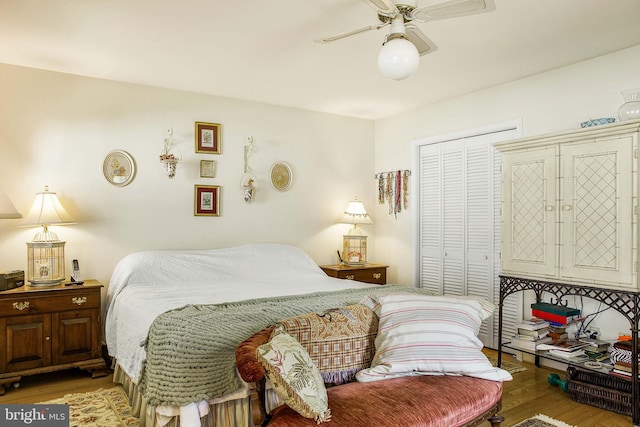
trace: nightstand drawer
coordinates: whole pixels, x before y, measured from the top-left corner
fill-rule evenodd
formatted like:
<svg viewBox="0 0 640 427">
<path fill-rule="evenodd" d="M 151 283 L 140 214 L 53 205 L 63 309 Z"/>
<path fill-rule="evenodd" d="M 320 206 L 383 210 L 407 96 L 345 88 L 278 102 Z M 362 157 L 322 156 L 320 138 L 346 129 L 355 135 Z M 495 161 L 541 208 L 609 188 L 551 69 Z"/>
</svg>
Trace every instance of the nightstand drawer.
<svg viewBox="0 0 640 427">
<path fill-rule="evenodd" d="M 368 264 L 363 266 L 334 265 L 320 266 L 321 268 L 327 275 L 341 279 L 352 280 L 368 283 L 381 285 L 386 284 L 386 274 L 387 266 L 376 264 Z"/>
<path fill-rule="evenodd" d="M 346 271 L 342 271 L 338 272 L 338 278 L 350 280 L 354 280 L 368 283 L 379 284 L 386 284 L 386 268 L 380 268 L 378 269 L 358 270 Z"/>
<path fill-rule="evenodd" d="M 85 291 L 79 292 L 66 293 L 63 295 L 58 295 L 31 297 L 26 297 L 23 295 L 16 295 L 0 300 L 0 316 L 15 316 L 19 315 L 44 313 L 71 310 L 100 307 L 100 291 Z"/>
</svg>

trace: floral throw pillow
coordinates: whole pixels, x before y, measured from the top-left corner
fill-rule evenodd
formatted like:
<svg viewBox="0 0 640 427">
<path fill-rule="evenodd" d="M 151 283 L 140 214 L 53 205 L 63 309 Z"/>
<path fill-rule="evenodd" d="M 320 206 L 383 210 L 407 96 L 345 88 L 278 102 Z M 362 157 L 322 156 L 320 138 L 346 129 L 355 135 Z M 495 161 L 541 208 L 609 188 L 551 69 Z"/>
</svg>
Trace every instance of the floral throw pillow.
<svg viewBox="0 0 640 427">
<path fill-rule="evenodd" d="M 273 336 L 269 342 L 258 347 L 257 352 L 258 359 L 265 369 L 267 377 L 271 382 L 278 396 L 290 407 L 304 417 L 315 419 L 317 423 L 329 421 L 331 416 L 325 385 L 318 369 L 313 363 L 308 353 L 295 338 L 278 328 L 274 332 Z"/>
</svg>

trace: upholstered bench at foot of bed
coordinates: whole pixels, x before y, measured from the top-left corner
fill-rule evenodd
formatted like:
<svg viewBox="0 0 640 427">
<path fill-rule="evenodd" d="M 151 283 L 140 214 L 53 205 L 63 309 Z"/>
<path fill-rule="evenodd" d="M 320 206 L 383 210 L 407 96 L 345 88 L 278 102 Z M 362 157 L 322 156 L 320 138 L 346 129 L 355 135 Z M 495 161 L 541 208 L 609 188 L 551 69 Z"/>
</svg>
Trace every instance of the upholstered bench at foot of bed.
<svg viewBox="0 0 640 427">
<path fill-rule="evenodd" d="M 331 420 L 327 425 L 333 427 L 387 427 L 391 425 L 407 427 L 450 427 L 476 424 L 494 415 L 499 409 L 502 392 L 502 383 L 468 377 L 442 376 L 411 376 L 366 383 L 356 382 L 328 388 L 327 392 L 332 415 Z M 303 417 L 286 405 L 282 405 L 272 411 L 268 427 L 292 427 L 317 426 L 314 420 Z M 503 420 L 498 417 L 495 426 Z"/>
<path fill-rule="evenodd" d="M 332 414 L 328 427 L 386 427 L 393 425 L 408 427 L 445 427 L 478 425 L 487 420 L 497 427 L 504 418 L 496 415 L 500 408 L 503 383 L 462 376 L 435 376 L 427 375 L 404 377 L 365 383 L 355 382 L 327 388 L 327 393 Z M 255 351 L 258 346 L 267 342 L 274 328 L 268 328 L 257 333 L 242 343 L 236 351 L 238 369 L 245 381 L 256 383 L 261 404 L 262 417 L 270 427 L 293 427 L 316 426 L 314 419 L 304 418 L 286 405 L 278 406 L 267 417 L 264 408 L 264 369 L 256 360 Z"/>
</svg>

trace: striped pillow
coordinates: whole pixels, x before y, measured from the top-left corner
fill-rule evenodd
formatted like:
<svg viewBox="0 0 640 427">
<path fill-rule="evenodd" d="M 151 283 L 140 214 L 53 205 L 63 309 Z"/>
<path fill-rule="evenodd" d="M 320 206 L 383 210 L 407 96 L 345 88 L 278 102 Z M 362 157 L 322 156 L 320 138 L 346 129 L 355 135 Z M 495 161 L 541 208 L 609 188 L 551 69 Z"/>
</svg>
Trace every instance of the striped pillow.
<svg viewBox="0 0 640 427">
<path fill-rule="evenodd" d="M 496 307 L 492 303 L 471 298 L 432 296 L 409 294 L 394 294 L 378 297 L 374 295 L 365 298 L 361 303 L 373 309 L 379 317 L 379 325 L 378 334 L 375 341 L 376 351 L 371 367 L 358 372 L 356 376 L 358 381 L 365 382 L 410 375 L 463 375 L 497 381 L 512 380 L 511 376 L 508 372 L 492 366 L 482 351 L 483 344 L 477 337 L 482 321 L 490 316 Z"/>
</svg>

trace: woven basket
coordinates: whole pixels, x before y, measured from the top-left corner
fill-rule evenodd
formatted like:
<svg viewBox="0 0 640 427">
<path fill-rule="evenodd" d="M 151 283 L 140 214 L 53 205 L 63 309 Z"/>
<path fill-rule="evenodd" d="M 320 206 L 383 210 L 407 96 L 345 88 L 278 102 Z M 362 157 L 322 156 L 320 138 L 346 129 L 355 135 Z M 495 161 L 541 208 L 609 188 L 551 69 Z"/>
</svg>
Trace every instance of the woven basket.
<svg viewBox="0 0 640 427">
<path fill-rule="evenodd" d="M 632 402 L 631 389 L 632 385 L 630 381 L 610 375 L 576 369 L 575 367 L 569 366 L 566 372 L 568 390 L 573 400 L 577 402 L 586 404 L 626 415 L 631 415 L 631 400 Z"/>
</svg>

